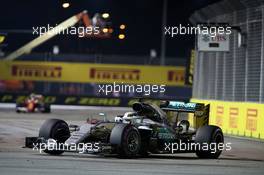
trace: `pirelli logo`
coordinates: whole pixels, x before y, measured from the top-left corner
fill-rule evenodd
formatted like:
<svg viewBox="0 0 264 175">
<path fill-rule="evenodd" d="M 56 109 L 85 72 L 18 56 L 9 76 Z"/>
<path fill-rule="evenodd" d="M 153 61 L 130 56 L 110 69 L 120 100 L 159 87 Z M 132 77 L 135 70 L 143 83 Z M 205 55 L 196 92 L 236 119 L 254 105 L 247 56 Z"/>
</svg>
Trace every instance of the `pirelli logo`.
<svg viewBox="0 0 264 175">
<path fill-rule="evenodd" d="M 217 113 L 216 118 L 216 124 L 219 126 L 223 126 L 223 122 L 224 108 L 223 106 L 217 106 L 216 115 Z"/>
<path fill-rule="evenodd" d="M 28 77 L 45 78 L 60 78 L 62 75 L 62 67 L 58 66 L 54 66 L 34 65 L 13 65 L 12 68 L 12 76 L 21 77 Z"/>
<path fill-rule="evenodd" d="M 238 128 L 238 123 L 239 109 L 237 108 L 230 108 L 229 111 L 229 127 L 232 128 Z"/>
<path fill-rule="evenodd" d="M 132 69 L 114 68 L 91 68 L 90 71 L 90 77 L 91 79 L 106 80 L 120 80 L 124 81 L 127 80 L 136 81 L 140 80 L 140 70 L 138 69 Z"/>
<path fill-rule="evenodd" d="M 247 109 L 247 113 L 246 128 L 248 130 L 255 131 L 257 130 L 257 126 L 258 110 L 256 109 Z"/>
<path fill-rule="evenodd" d="M 170 70 L 172 71 L 168 71 L 168 80 L 169 82 L 173 82 L 184 83 L 185 81 L 185 70 Z"/>
</svg>

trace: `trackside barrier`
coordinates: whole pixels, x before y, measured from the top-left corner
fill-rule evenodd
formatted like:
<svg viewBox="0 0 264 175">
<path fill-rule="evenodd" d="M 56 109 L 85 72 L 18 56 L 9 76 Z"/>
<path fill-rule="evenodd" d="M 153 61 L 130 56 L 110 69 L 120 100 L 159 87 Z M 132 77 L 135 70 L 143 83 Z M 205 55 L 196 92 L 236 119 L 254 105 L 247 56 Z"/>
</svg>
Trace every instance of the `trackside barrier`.
<svg viewBox="0 0 264 175">
<path fill-rule="evenodd" d="M 181 66 L 158 66 L 136 65 L 128 65 L 106 64 L 79 63 L 55 62 L 26 61 L 0 61 L 0 80 L 36 81 L 57 82 L 78 83 L 110 83 L 117 82 L 115 83 L 134 84 L 153 84 L 157 85 L 180 86 L 185 86 L 185 67 Z"/>
<path fill-rule="evenodd" d="M 44 93 L 44 101 L 45 103 L 61 105 L 66 105 L 87 106 L 101 106 L 122 107 L 128 107 L 132 106 L 132 104 L 139 101 L 139 98 L 127 98 L 109 97 L 105 97 L 85 96 L 76 96 L 56 95 L 45 95 Z M 22 102 L 27 98 L 29 94 L 24 94 L 4 93 L 0 93 L 0 103 L 11 103 Z M 150 99 L 144 99 L 146 102 L 146 100 L 152 103 L 156 103 L 158 106 L 160 102 L 160 99 L 154 99 L 148 98 Z M 186 99 L 178 99 L 181 100 L 188 100 Z"/>
<path fill-rule="evenodd" d="M 191 99 L 191 102 L 210 104 L 210 112 L 209 123 L 221 127 L 224 133 L 232 135 L 264 139 L 264 104 L 257 103 L 241 102 L 231 102 L 223 101 L 207 100 Z M 193 126 L 193 117 L 189 115 L 189 120 Z"/>
</svg>

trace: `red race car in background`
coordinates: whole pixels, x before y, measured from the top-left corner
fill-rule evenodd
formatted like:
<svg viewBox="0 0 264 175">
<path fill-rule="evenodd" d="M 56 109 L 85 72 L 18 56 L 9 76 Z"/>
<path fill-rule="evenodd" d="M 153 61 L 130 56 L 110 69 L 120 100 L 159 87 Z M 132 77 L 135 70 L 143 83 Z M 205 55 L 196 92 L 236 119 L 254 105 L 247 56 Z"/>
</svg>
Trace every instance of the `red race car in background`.
<svg viewBox="0 0 264 175">
<path fill-rule="evenodd" d="M 50 113 L 50 104 L 44 103 L 44 97 L 42 95 L 38 94 L 31 94 L 29 97 L 24 100 L 25 101 L 21 103 L 21 102 L 16 104 L 16 111 L 17 113 L 24 112 L 35 112 Z"/>
</svg>

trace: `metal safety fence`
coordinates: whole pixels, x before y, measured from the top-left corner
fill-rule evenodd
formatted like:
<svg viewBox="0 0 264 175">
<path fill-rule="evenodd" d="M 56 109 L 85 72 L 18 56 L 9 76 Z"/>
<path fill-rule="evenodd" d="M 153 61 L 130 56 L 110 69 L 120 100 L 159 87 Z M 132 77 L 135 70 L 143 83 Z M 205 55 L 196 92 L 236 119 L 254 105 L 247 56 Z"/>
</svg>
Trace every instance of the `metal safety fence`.
<svg viewBox="0 0 264 175">
<path fill-rule="evenodd" d="M 235 0 L 233 1 L 221 1 L 220 3 L 216 3 L 194 13 L 190 19 L 193 23 L 202 22 L 200 21 L 219 23 L 227 23 L 231 25 L 240 28 L 239 32 L 243 34 L 242 41 L 238 34 L 238 31 L 234 30 L 233 31 L 230 37 L 230 52 L 200 52 L 196 51 L 195 55 L 195 65 L 193 87 L 193 98 L 232 101 L 247 101 L 264 103 L 264 0 Z M 239 46 L 240 41 L 243 43 Z"/>
</svg>

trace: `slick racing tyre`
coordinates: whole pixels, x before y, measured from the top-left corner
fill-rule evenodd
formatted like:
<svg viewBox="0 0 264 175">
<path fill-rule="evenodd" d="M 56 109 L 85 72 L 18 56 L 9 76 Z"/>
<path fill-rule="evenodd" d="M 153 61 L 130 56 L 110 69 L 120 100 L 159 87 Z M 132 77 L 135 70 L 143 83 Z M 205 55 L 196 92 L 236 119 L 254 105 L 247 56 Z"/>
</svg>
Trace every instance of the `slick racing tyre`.
<svg viewBox="0 0 264 175">
<path fill-rule="evenodd" d="M 19 109 L 26 106 L 25 105 L 24 103 L 23 103 L 16 103 L 16 112 L 18 113 L 23 112 Z"/>
<path fill-rule="evenodd" d="M 68 125 L 65 121 L 57 119 L 49 119 L 44 122 L 39 131 L 39 137 L 41 137 L 45 139 L 45 140 L 52 139 L 56 140 L 57 143 L 64 143 L 70 136 L 70 131 Z M 65 151 L 61 150 L 47 150 L 47 149 L 43 151 L 49 154 L 56 155 L 62 154 Z"/>
<path fill-rule="evenodd" d="M 134 127 L 130 125 L 124 124 L 117 124 L 113 129 L 110 136 L 110 143 L 111 143 L 117 146 L 116 148 L 118 153 L 120 157 L 129 158 L 135 157 L 136 156 L 140 153 L 141 147 L 141 138 L 139 133 L 137 129 Z"/>
<path fill-rule="evenodd" d="M 199 150 L 196 150 L 196 155 L 200 158 L 213 159 L 217 159 L 220 155 L 222 151 L 222 150 L 217 149 L 219 148 L 219 144 L 223 144 L 224 142 L 224 137 L 221 128 L 220 128 L 217 126 L 210 125 L 206 125 L 198 129 L 196 133 L 195 142 L 199 144 L 202 148 L 202 145 L 207 144 L 208 148 L 208 149 L 205 150 L 200 148 Z"/>
<path fill-rule="evenodd" d="M 50 105 L 48 104 L 44 104 L 44 111 L 43 109 L 42 113 L 50 113 L 51 111 Z"/>
</svg>

